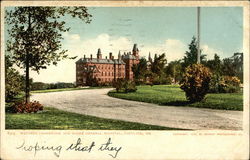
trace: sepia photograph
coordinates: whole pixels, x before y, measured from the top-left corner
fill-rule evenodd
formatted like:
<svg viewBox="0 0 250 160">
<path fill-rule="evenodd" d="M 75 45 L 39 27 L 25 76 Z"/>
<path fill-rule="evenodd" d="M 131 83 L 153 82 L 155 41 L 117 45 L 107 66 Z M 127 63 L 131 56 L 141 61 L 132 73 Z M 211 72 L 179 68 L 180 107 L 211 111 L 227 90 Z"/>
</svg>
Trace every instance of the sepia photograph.
<svg viewBox="0 0 250 160">
<path fill-rule="evenodd" d="M 224 136 L 228 138 L 235 135 L 238 139 L 245 134 L 244 127 L 246 116 L 245 112 L 249 111 L 249 96 L 246 100 L 249 87 L 249 67 L 249 49 L 245 45 L 249 41 L 249 37 L 245 37 L 244 18 L 246 8 L 242 5 L 219 6 L 193 5 L 186 6 L 150 5 L 130 5 L 126 6 L 112 5 L 91 5 L 82 3 L 78 5 L 42 5 L 6 5 L 2 7 L 1 68 L 1 105 L 1 129 L 9 136 L 25 133 L 33 137 L 43 133 L 48 132 L 47 136 L 56 136 L 57 130 L 63 144 L 57 144 L 60 140 L 55 141 L 57 145 L 52 146 L 44 142 L 27 142 L 27 138 L 20 138 L 20 142 L 15 142 L 14 149 L 23 154 L 32 154 L 26 158 L 44 159 L 35 155 L 50 152 L 49 159 L 56 158 L 71 159 L 61 150 L 88 152 L 85 158 L 94 159 L 99 159 L 101 153 L 91 155 L 91 152 L 107 152 L 104 159 L 116 158 L 127 159 L 133 158 L 140 159 L 147 149 L 135 154 L 123 153 L 125 146 L 114 146 L 117 139 L 121 144 L 128 139 L 119 140 L 117 135 L 125 137 L 131 135 L 144 137 L 151 135 L 150 140 L 159 134 L 169 134 L 176 138 L 180 136 L 192 136 Z M 64 140 L 62 133 L 71 134 L 89 136 L 105 135 L 106 131 L 109 135 L 101 142 L 90 140 L 88 145 L 83 146 L 84 138 L 75 138 L 67 143 L 66 136 Z M 153 156 L 154 151 L 145 159 L 184 158 L 190 159 L 190 155 L 177 156 L 175 148 L 175 156 Z M 224 157 L 231 156 L 236 158 L 241 155 L 232 153 Z M 249 144 L 244 141 L 244 151 Z M 158 142 L 166 144 L 159 137 Z M 197 159 L 206 157 L 194 155 Z M 134 146 L 133 153 L 139 148 Z M 76 153 L 73 159 L 79 158 Z M 205 155 L 211 158 L 215 155 Z M 141 146 L 146 142 L 140 141 Z"/>
</svg>

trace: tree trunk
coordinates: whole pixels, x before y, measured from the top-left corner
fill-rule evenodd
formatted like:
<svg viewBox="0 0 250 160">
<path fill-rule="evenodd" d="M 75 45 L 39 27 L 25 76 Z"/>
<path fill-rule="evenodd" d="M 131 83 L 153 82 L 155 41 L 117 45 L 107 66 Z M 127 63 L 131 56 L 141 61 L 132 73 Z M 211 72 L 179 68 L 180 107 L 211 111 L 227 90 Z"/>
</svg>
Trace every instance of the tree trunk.
<svg viewBox="0 0 250 160">
<path fill-rule="evenodd" d="M 30 85 L 29 81 L 30 83 L 29 78 L 29 55 L 27 52 L 26 57 L 26 66 L 25 64 L 26 68 L 26 78 L 25 93 L 25 99 L 26 103 L 29 103 L 30 101 L 30 93 L 29 95 L 30 89 Z"/>
<path fill-rule="evenodd" d="M 29 73 L 29 60 L 30 56 L 29 56 L 31 44 L 31 40 L 29 37 L 28 41 L 29 40 L 28 44 L 29 43 L 28 47 L 29 46 L 26 50 L 26 60 L 25 64 L 26 70 L 26 78 L 25 93 L 25 99 L 26 103 L 29 103 L 30 101 L 30 93 L 29 95 L 30 89 Z M 27 30 L 29 34 L 33 34 L 31 32 L 31 14 L 29 11 L 28 20 L 28 28 Z"/>
</svg>

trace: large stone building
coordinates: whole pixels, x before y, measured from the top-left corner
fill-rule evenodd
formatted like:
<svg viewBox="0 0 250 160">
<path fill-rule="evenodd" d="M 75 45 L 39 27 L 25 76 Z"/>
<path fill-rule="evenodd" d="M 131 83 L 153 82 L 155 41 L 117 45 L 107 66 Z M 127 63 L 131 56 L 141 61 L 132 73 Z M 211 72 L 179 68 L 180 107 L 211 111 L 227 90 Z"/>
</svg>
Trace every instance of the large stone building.
<svg viewBox="0 0 250 160">
<path fill-rule="evenodd" d="M 114 59 L 113 53 L 109 53 L 109 58 L 103 58 L 102 56 L 101 49 L 98 49 L 97 54 L 97 58 L 93 58 L 91 53 L 90 58 L 88 58 L 84 57 L 79 59 L 76 63 L 76 85 L 78 86 L 82 86 L 87 85 L 87 81 L 96 80 L 100 83 L 110 83 L 115 80 L 119 78 L 124 78 L 128 80 L 133 80 L 133 77 L 132 66 L 139 63 L 139 51 L 136 44 L 134 44 L 132 52 L 133 53 L 129 52 L 123 54 L 122 56 L 120 52 L 118 54 L 118 59 Z"/>
</svg>

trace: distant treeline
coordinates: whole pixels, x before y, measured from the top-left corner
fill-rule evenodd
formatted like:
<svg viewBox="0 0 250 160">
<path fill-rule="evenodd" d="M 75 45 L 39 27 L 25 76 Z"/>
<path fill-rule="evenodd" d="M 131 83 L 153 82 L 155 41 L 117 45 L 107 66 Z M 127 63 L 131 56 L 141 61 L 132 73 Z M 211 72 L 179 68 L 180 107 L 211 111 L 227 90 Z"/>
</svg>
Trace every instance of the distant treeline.
<svg viewBox="0 0 250 160">
<path fill-rule="evenodd" d="M 33 82 L 31 85 L 31 90 L 40 90 L 53 89 L 68 88 L 72 88 L 76 87 L 74 83 L 66 83 L 62 82 L 54 83 L 49 83 L 37 82 Z"/>
</svg>

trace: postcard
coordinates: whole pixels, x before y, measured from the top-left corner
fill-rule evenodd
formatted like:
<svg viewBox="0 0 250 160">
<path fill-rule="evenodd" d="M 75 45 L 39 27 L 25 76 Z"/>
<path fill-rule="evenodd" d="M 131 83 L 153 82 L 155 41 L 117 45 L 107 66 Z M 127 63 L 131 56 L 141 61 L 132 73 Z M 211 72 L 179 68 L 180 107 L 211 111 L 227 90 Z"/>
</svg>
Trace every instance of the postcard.
<svg viewBox="0 0 250 160">
<path fill-rule="evenodd" d="M 124 160 L 137 159 L 153 159 L 157 160 L 174 159 L 249 159 L 249 1 L 108 1 L 2 1 L 1 6 L 1 146 L 0 159 L 67 159 L 120 159 Z"/>
</svg>

